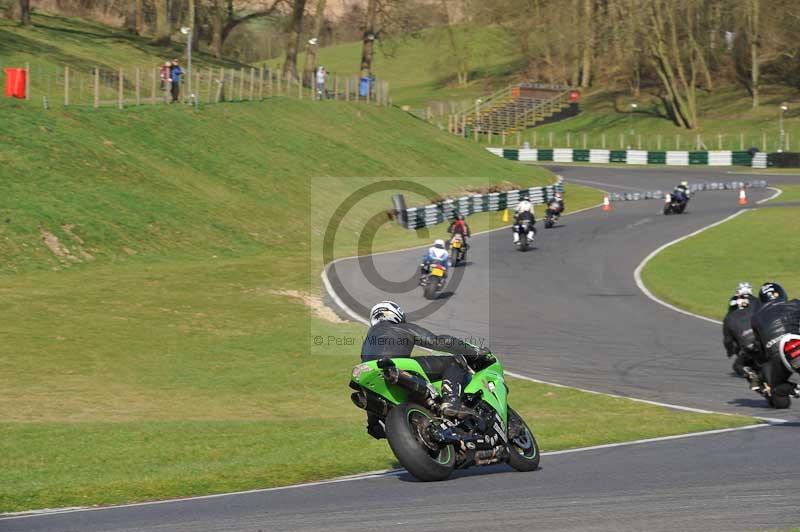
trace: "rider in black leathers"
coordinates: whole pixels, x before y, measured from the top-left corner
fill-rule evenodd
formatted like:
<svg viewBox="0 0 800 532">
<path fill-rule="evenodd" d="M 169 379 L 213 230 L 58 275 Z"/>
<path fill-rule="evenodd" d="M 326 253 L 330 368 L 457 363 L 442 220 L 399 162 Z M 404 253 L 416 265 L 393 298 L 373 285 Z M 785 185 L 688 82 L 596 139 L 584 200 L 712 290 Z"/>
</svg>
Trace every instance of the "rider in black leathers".
<svg viewBox="0 0 800 532">
<path fill-rule="evenodd" d="M 770 282 L 763 284 L 759 292 L 759 298 L 761 306 L 752 317 L 752 325 L 756 340 L 757 349 L 755 358 L 760 370 L 751 380 L 751 387 L 755 390 L 768 389 L 771 394 L 780 397 L 788 397 L 794 390 L 794 385 L 787 382 L 792 373 L 784 365 L 780 356 L 780 340 L 783 335 L 790 333 L 800 334 L 800 300 L 796 299 L 788 301 L 785 290 L 779 284 Z"/>
<path fill-rule="evenodd" d="M 759 306 L 759 300 L 753 295 L 750 283 L 740 283 L 729 301 L 728 311 L 723 321 L 723 342 L 728 358 L 735 357 L 732 370 L 739 376 L 745 377 L 744 367 L 753 367 L 755 363 L 753 356 L 756 349 L 755 338 L 752 328 L 751 320 L 752 316 Z"/>
<path fill-rule="evenodd" d="M 438 335 L 418 325 L 406 322 L 404 313 L 397 304 L 389 301 L 377 303 L 372 309 L 370 319 L 371 325 L 363 342 L 361 352 L 361 360 L 366 361 L 384 358 L 399 358 L 410 357 L 415 345 L 435 351 L 448 353 L 455 356 L 429 356 L 415 357 L 427 374 L 442 374 L 442 399 L 441 410 L 444 415 L 454 417 L 463 417 L 473 412 L 461 404 L 461 395 L 470 378 L 469 369 L 477 371 L 495 362 L 495 358 L 488 349 L 475 346 L 458 338 L 447 335 Z M 377 438 L 384 437 L 383 428 L 376 416 L 369 414 L 367 432 Z"/>
</svg>

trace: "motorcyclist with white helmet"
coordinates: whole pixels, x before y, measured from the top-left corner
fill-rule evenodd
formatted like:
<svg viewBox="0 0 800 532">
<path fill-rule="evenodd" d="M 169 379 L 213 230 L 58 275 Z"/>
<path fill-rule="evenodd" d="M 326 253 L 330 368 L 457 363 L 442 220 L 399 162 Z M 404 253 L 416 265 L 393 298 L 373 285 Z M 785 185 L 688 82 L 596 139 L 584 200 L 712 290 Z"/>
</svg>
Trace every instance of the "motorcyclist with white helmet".
<svg viewBox="0 0 800 532">
<path fill-rule="evenodd" d="M 426 252 L 420 266 L 420 282 L 427 273 L 429 273 L 430 264 L 433 262 L 442 262 L 448 270 L 450 267 L 449 253 L 446 249 L 444 239 L 436 239 L 433 245 Z"/>
<path fill-rule="evenodd" d="M 534 226 L 535 222 L 533 206 L 527 198 L 523 198 L 518 204 L 515 210 L 514 223 L 512 227 L 514 243 L 518 246 L 520 241 L 519 234 L 519 227 L 522 222 L 526 221 L 530 221 L 528 236 L 528 240 L 531 241 L 534 239 L 537 232 Z"/>
<path fill-rule="evenodd" d="M 723 321 L 723 342 L 728 358 L 735 357 L 732 370 L 739 376 L 746 377 L 745 367 L 751 367 L 755 365 L 754 356 L 756 350 L 755 339 L 751 322 L 751 318 L 759 306 L 759 301 L 752 293 L 752 285 L 747 282 L 740 282 L 728 303 L 728 311 Z"/>
<path fill-rule="evenodd" d="M 415 345 L 435 351 L 448 353 L 454 356 L 424 356 L 414 357 L 432 380 L 442 379 L 442 401 L 439 409 L 443 415 L 451 417 L 464 417 L 474 412 L 461 404 L 461 395 L 470 378 L 470 371 L 478 371 L 495 362 L 495 358 L 488 349 L 475 346 L 458 338 L 447 335 L 438 335 L 418 325 L 407 322 L 403 310 L 393 301 L 381 301 L 372 307 L 370 314 L 370 327 L 363 342 L 361 352 L 361 360 L 366 361 L 384 358 L 410 358 Z M 385 436 L 381 420 L 373 414 L 368 414 L 368 433 L 378 439 Z"/>
</svg>

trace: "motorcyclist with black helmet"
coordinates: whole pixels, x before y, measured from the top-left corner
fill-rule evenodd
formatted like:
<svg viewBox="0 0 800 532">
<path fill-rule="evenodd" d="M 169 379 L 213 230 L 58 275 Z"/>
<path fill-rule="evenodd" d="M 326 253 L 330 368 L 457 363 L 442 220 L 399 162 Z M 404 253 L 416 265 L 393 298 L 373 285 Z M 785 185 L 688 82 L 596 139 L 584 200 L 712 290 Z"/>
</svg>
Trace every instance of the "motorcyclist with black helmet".
<svg viewBox="0 0 800 532">
<path fill-rule="evenodd" d="M 787 407 L 789 403 L 789 396 L 796 393 L 796 387 L 787 381 L 793 372 L 787 367 L 781 348 L 781 341 L 786 334 L 800 334 L 800 300 L 796 299 L 789 301 L 785 290 L 777 283 L 769 282 L 762 285 L 759 291 L 760 308 L 752 316 L 752 326 L 756 340 L 755 360 L 759 371 L 751 373 L 751 388 L 770 397 L 774 406 Z"/>
<path fill-rule="evenodd" d="M 464 216 L 458 213 L 453 221 L 448 228 L 448 232 L 451 236 L 451 242 L 453 236 L 457 234 L 461 235 L 465 250 L 469 249 L 468 239 L 471 235 L 470 229 L 465 220 Z"/>
<path fill-rule="evenodd" d="M 373 306 L 370 312 L 370 327 L 362 345 L 361 360 L 366 361 L 384 358 L 399 358 L 410 357 L 415 345 L 435 351 L 448 353 L 453 356 L 428 356 L 414 357 L 428 374 L 442 374 L 442 402 L 439 408 L 442 414 L 449 417 L 463 418 L 473 413 L 471 409 L 462 405 L 461 399 L 464 387 L 469 383 L 471 370 L 478 371 L 495 362 L 495 358 L 487 348 L 479 347 L 449 335 L 438 335 L 418 325 L 407 322 L 403 310 L 393 301 L 382 301 Z M 384 428 L 379 418 L 372 414 L 368 414 L 368 433 L 378 439 L 384 437 Z"/>
<path fill-rule="evenodd" d="M 754 313 L 759 306 L 759 300 L 752 293 L 752 285 L 747 282 L 740 282 L 728 304 L 728 311 L 723 321 L 723 342 L 728 358 L 734 357 L 733 370 L 738 376 L 745 377 L 744 366 L 751 367 L 755 365 L 753 357 L 756 349 L 751 320 Z"/>
</svg>

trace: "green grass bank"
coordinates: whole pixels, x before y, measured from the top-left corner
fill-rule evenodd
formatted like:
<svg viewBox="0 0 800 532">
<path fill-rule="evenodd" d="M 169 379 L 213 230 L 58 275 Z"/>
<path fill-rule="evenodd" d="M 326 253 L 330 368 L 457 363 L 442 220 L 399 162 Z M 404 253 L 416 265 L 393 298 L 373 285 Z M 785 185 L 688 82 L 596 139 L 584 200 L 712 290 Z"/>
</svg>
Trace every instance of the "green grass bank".
<svg viewBox="0 0 800 532">
<path fill-rule="evenodd" d="M 42 109 L 35 103 L 0 103 L 0 292 L 5 303 L 0 310 L 0 389 L 0 511 L 133 501 L 279 485 L 394 465 L 385 443 L 374 442 L 363 433 L 363 415 L 350 404 L 345 381 L 356 358 L 353 347 L 332 348 L 323 359 L 310 355 L 310 330 L 361 336 L 362 326 L 339 323 L 320 305 L 319 257 L 311 244 L 326 224 L 313 205 L 337 206 L 355 190 L 389 178 L 427 186 L 439 195 L 459 194 L 500 184 L 530 186 L 553 181 L 546 170 L 508 162 L 396 110 L 353 104 L 271 98 L 264 102 L 192 108 L 173 106 L 114 109 Z M 515 381 L 511 400 L 533 423 L 546 450 L 751 423 L 747 418 L 690 414 Z M 345 217 L 334 250 L 336 256 L 422 244 L 444 232 L 443 226 L 418 235 L 384 219 L 393 189 L 367 196 Z M 570 185 L 566 192 L 571 210 L 598 203 L 598 192 Z M 364 225 L 382 215 L 379 237 L 367 250 L 357 242 Z M 470 219 L 476 231 L 498 225 L 498 213 Z M 425 203 L 427 198 L 407 193 L 410 204 Z M 586 415 L 585 400 L 600 406 Z"/>
<path fill-rule="evenodd" d="M 800 224 L 800 206 L 775 207 L 746 212 L 729 221 L 666 249 L 649 262 L 642 272 L 643 281 L 659 298 L 693 312 L 721 320 L 727 309 L 725 303 L 739 281 L 750 281 L 755 288 L 768 281 L 774 281 L 784 285 L 791 298 L 800 296 L 800 270 L 795 255 L 787 249 L 787 243 L 797 242 L 797 228 Z M 800 185 L 782 186 L 783 194 L 771 202 L 797 201 L 800 197 Z M 751 242 L 759 242 L 758 254 L 743 252 Z M 679 284 L 674 279 L 682 279 Z"/>
</svg>

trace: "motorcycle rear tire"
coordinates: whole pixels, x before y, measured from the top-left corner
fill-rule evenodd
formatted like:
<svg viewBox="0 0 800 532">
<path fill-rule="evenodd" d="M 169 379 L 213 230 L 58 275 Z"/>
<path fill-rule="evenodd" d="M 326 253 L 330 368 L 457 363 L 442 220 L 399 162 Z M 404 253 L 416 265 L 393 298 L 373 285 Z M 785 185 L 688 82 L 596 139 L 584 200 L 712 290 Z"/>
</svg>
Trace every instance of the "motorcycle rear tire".
<svg viewBox="0 0 800 532">
<path fill-rule="evenodd" d="M 452 445 L 446 445 L 437 451 L 430 448 L 425 444 L 419 432 L 419 422 L 423 416 L 433 420 L 433 415 L 425 408 L 413 403 L 405 402 L 391 409 L 386 417 L 386 437 L 394 454 L 402 466 L 414 477 L 425 482 L 446 480 L 451 474 L 455 466 L 455 451 Z"/>
<path fill-rule="evenodd" d="M 437 282 L 433 279 L 429 278 L 424 286 L 424 297 L 429 300 L 435 299 L 437 294 Z"/>
<path fill-rule="evenodd" d="M 791 405 L 791 398 L 788 396 L 777 396 L 773 394 L 768 398 L 768 402 L 770 406 L 776 409 L 788 409 Z"/>
</svg>

